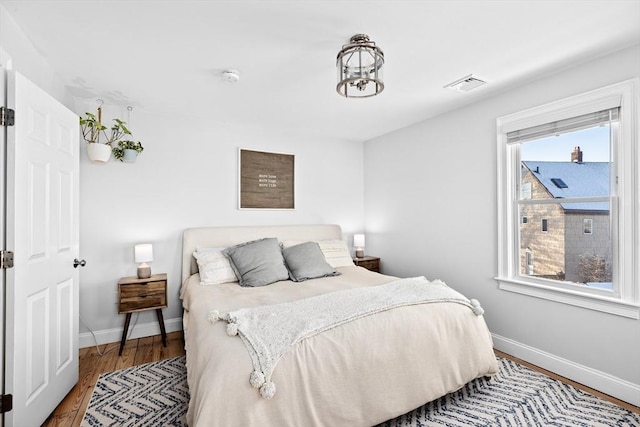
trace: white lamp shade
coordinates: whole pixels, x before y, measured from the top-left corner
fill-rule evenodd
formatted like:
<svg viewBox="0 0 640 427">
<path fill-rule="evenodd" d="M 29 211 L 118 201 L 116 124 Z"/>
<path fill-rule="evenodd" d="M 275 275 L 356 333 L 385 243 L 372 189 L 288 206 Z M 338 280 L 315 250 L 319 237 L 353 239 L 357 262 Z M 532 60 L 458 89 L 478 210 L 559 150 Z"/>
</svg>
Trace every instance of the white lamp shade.
<svg viewBox="0 0 640 427">
<path fill-rule="evenodd" d="M 153 261 L 153 253 L 152 244 L 139 244 L 135 246 L 134 250 L 135 254 L 135 263 L 143 263 Z"/>
<path fill-rule="evenodd" d="M 365 235 L 363 234 L 354 234 L 354 247 L 359 248 L 361 248 L 365 246 Z"/>
</svg>

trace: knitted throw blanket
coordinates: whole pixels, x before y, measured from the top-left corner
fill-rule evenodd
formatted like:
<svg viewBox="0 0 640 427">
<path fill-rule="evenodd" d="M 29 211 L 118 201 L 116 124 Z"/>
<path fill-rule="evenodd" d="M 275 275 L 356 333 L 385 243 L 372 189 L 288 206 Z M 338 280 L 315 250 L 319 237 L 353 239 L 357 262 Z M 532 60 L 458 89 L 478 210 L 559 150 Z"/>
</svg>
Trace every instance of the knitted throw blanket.
<svg viewBox="0 0 640 427">
<path fill-rule="evenodd" d="M 263 398 L 270 399 L 275 394 L 276 388 L 270 377 L 279 359 L 295 344 L 305 339 L 332 328 L 357 319 L 394 308 L 403 306 L 441 302 L 451 302 L 466 305 L 478 316 L 484 312 L 477 300 L 470 300 L 438 280 L 430 282 L 423 277 L 396 280 L 390 283 L 377 286 L 351 289 L 333 292 L 292 302 L 246 308 L 222 314 L 215 310 L 209 312 L 209 319 L 212 323 L 218 320 L 227 320 L 227 334 L 231 336 L 240 335 L 250 355 L 254 369 L 250 376 L 250 383 L 254 388 L 258 388 Z"/>
</svg>

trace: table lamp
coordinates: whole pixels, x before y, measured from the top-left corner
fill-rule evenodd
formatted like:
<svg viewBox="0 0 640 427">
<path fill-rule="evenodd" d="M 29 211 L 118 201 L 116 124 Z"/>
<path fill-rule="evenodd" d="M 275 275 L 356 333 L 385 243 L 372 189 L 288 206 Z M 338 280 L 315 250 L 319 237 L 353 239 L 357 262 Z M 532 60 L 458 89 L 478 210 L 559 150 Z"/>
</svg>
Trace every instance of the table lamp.
<svg viewBox="0 0 640 427">
<path fill-rule="evenodd" d="M 364 257 L 365 235 L 363 234 L 354 234 L 354 240 L 355 254 L 356 258 L 362 258 Z"/>
<path fill-rule="evenodd" d="M 140 263 L 137 269 L 137 274 L 138 278 L 143 279 L 151 277 L 151 271 L 150 266 L 146 263 L 153 261 L 153 253 L 152 244 L 139 244 L 134 246 L 135 258 L 135 262 Z"/>
</svg>

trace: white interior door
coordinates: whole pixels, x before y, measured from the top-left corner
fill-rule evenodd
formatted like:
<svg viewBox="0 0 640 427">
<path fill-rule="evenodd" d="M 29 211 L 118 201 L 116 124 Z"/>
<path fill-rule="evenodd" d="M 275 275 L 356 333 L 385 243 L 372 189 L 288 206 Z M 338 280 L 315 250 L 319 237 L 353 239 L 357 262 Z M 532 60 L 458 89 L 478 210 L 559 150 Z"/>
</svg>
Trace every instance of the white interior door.
<svg viewBox="0 0 640 427">
<path fill-rule="evenodd" d="M 15 125 L 7 130 L 7 249 L 14 251 L 14 268 L 7 270 L 6 281 L 6 361 L 5 383 L 6 393 L 13 394 L 13 410 L 5 415 L 5 425 L 19 427 L 40 426 L 78 380 L 78 270 L 72 265 L 79 252 L 78 190 L 79 168 L 79 117 L 17 72 L 8 70 L 7 99 L 8 107 L 15 110 Z"/>
<path fill-rule="evenodd" d="M 5 188 L 4 184 L 6 168 L 4 147 L 6 142 L 6 136 L 4 130 L 0 129 L 0 220 L 0 249 L 5 249 L 5 239 L 4 230 L 5 218 L 4 214 Z M 0 335 L 1 343 L 5 342 L 4 306 L 5 274 L 2 270 L 0 273 Z M 0 104 L 6 103 L 6 69 L 3 65 L 3 53 L 0 48 Z M 4 346 L 2 343 L 2 351 L 0 351 L 0 394 L 5 394 L 4 387 Z M 4 427 L 3 416 L 0 416 L 0 427 Z"/>
</svg>

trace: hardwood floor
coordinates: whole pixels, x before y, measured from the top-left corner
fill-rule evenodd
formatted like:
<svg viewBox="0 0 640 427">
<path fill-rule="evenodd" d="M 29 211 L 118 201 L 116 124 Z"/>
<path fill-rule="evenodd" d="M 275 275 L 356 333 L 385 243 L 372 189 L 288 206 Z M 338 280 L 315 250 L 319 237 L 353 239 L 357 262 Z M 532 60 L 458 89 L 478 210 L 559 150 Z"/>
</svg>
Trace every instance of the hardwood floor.
<svg viewBox="0 0 640 427">
<path fill-rule="evenodd" d="M 100 351 L 103 355 L 99 355 L 95 347 L 80 349 L 79 362 L 79 381 L 45 422 L 42 427 L 58 426 L 63 427 L 74 427 L 80 425 L 94 387 L 100 374 L 155 361 L 178 356 L 185 354 L 181 332 L 168 333 L 168 344 L 166 348 L 162 346 L 162 340 L 160 335 L 127 341 L 122 356 L 118 356 L 119 343 L 113 343 L 101 346 Z M 579 384 L 504 353 L 496 351 L 496 355 L 513 360 L 532 369 L 588 392 L 632 411 L 640 413 L 640 408 Z"/>
<path fill-rule="evenodd" d="M 79 379 L 76 385 L 44 423 L 43 427 L 59 426 L 64 427 L 74 427 L 80 425 L 86 408 L 89 402 L 94 387 L 100 374 L 126 368 L 133 366 L 179 356 L 184 354 L 184 349 L 181 331 L 167 334 L 168 342 L 166 348 L 162 346 L 162 340 L 160 335 L 126 341 L 122 356 L 118 356 L 119 343 L 112 343 L 100 346 L 101 357 L 95 346 L 79 350 Z"/>
</svg>

